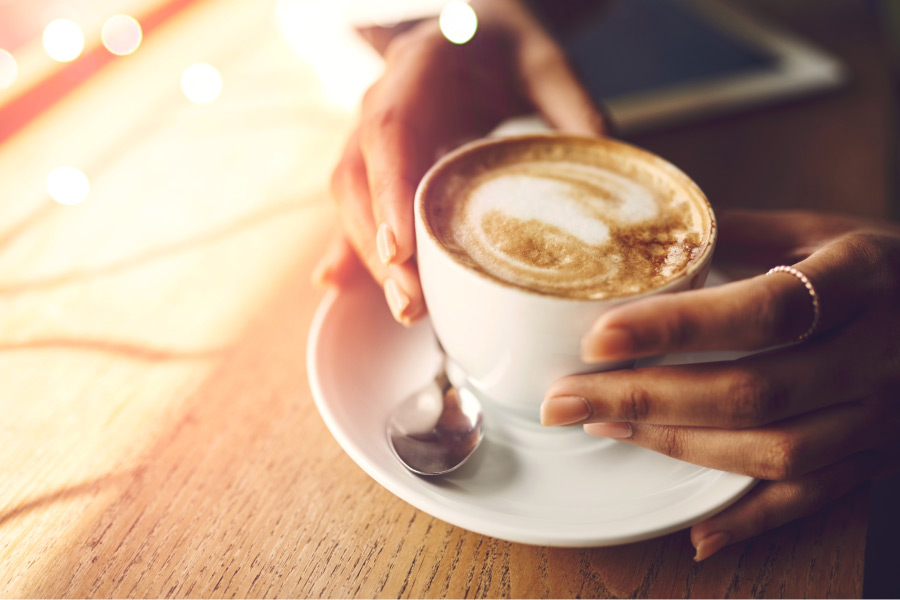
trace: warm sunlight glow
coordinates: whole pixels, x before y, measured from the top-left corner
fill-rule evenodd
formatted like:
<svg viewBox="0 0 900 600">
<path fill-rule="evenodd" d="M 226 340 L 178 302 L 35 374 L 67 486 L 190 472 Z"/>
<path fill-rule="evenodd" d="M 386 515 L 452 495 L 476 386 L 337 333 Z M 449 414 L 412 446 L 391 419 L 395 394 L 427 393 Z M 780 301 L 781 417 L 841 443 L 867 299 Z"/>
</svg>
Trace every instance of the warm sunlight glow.
<svg viewBox="0 0 900 600">
<path fill-rule="evenodd" d="M 131 54 L 140 46 L 142 39 L 142 28 L 136 19 L 127 15 L 116 15 L 106 20 L 101 31 L 101 36 L 104 46 L 113 54 L 121 56 Z"/>
<path fill-rule="evenodd" d="M 80 56 L 84 48 L 85 41 L 83 32 L 75 22 L 68 19 L 61 18 L 53 21 L 46 26 L 43 33 L 43 46 L 48 55 L 53 59 L 60 62 L 71 62 Z"/>
<path fill-rule="evenodd" d="M 370 9 L 367 16 L 372 25 L 384 28 L 391 28 L 397 25 L 401 20 L 391 15 L 386 16 L 374 9 Z"/>
<path fill-rule="evenodd" d="M 475 12 L 469 4 L 461 0 L 452 0 L 441 11 L 439 19 L 439 26 L 444 36 L 450 41 L 456 44 L 464 44 L 472 39 L 476 32 L 478 24 Z"/>
<path fill-rule="evenodd" d="M 11 87 L 16 80 L 18 75 L 18 66 L 16 61 L 12 54 L 5 50 L 0 49 L 0 90 Z"/>
<path fill-rule="evenodd" d="M 60 204 L 67 205 L 74 205 L 82 203 L 87 199 L 90 189 L 90 183 L 88 177 L 79 169 L 72 167 L 59 167 L 50 172 L 46 180 L 47 191 L 51 198 Z"/>
<path fill-rule="evenodd" d="M 221 94 L 223 87 L 223 82 L 220 72 L 214 67 L 206 63 L 195 63 L 184 70 L 181 80 L 181 88 L 186 97 L 191 101 L 198 104 L 207 104 L 216 100 Z"/>
<path fill-rule="evenodd" d="M 325 96 L 331 101 L 345 109 L 352 109 L 357 106 L 365 90 L 376 80 L 383 70 L 383 62 L 374 51 L 355 31 L 345 15 L 339 2 L 318 0 L 279 0 L 276 5 L 276 15 L 284 37 L 298 56 L 315 71 Z"/>
</svg>

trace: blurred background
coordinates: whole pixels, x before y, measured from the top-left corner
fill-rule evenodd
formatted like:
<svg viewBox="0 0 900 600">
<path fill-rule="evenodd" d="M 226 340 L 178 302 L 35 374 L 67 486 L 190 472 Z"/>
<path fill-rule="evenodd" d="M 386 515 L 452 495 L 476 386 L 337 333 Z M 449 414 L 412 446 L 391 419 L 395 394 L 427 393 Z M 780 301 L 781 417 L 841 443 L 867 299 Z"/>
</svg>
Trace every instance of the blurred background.
<svg viewBox="0 0 900 600">
<path fill-rule="evenodd" d="M 125 123 L 183 108 L 183 102 L 209 106 L 249 90 L 249 71 L 223 78 L 223 72 L 268 48 L 268 55 L 256 62 L 256 82 L 280 69 L 288 73 L 309 73 L 300 93 L 316 95 L 323 108 L 353 114 L 363 91 L 378 77 L 382 66 L 378 55 L 391 36 L 418 19 L 440 15 L 448 40 L 464 44 L 477 30 L 477 18 L 462 0 L 262 0 L 240 7 L 224 0 L 0 0 L 0 144 L 5 142 L 87 84 L 115 77 L 104 97 L 78 112 L 78 119 L 105 112 L 104 122 L 78 134 L 57 125 L 57 142 L 77 136 L 110 142 L 114 132 L 125 133 Z M 896 55 L 896 2 L 811 0 L 783 3 L 772 0 L 633 0 L 564 3 L 532 2 L 548 26 L 561 39 L 593 95 L 608 107 L 620 133 L 659 150 L 690 172 L 693 160 L 651 134 L 689 123 L 701 132 L 740 121 L 734 115 L 749 112 L 737 129 L 752 129 L 763 119 L 769 132 L 778 130 L 783 120 L 840 120 L 846 128 L 855 128 L 841 161 L 865 160 L 855 145 L 881 149 L 890 146 L 891 58 Z M 58 164 L 47 164 L 55 189 L 84 186 L 92 180 L 73 157 L 58 157 Z M 816 140 L 826 130 L 812 126 L 807 139 L 777 141 L 790 154 L 815 152 Z M 761 196 L 758 189 L 720 194 L 720 183 L 712 178 L 711 198 L 748 206 L 749 195 Z M 700 160 L 733 159 L 734 144 L 725 152 L 706 153 Z M 886 210 L 881 199 L 869 199 L 866 212 L 875 216 Z M 212 108 L 190 114 L 208 120 L 220 109 Z M 173 93 L 166 108 L 150 99 Z M 834 157 L 809 161 L 826 170 Z M 857 174 L 886 181 L 890 177 L 871 171 Z M 849 178 L 835 194 L 847 194 L 854 184 Z M 838 206 L 826 196 L 815 200 L 818 206 Z M 798 99 L 810 97 L 816 100 L 798 110 Z M 93 142 L 79 151 L 85 164 Z M 782 109 L 759 113 L 759 107 L 783 105 Z M 812 173 L 796 172 L 798 181 L 810 180 Z M 285 107 L 297 98 L 284 97 Z M 132 134 L 130 145 L 140 145 Z"/>
</svg>

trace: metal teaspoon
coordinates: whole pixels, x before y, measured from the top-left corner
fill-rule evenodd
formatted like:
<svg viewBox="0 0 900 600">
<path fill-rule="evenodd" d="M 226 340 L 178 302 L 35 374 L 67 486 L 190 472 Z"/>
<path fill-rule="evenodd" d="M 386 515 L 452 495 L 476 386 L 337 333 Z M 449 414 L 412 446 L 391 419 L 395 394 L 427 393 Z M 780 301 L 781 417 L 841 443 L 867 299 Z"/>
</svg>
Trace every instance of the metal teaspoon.
<svg viewBox="0 0 900 600">
<path fill-rule="evenodd" d="M 469 389 L 453 387 L 446 373 L 447 363 L 445 357 L 440 370 L 434 380 L 402 401 L 391 414 L 387 429 L 389 444 L 394 454 L 407 469 L 419 475 L 430 476 L 447 474 L 460 467 L 477 449 L 483 437 L 483 417 L 480 402 Z"/>
</svg>

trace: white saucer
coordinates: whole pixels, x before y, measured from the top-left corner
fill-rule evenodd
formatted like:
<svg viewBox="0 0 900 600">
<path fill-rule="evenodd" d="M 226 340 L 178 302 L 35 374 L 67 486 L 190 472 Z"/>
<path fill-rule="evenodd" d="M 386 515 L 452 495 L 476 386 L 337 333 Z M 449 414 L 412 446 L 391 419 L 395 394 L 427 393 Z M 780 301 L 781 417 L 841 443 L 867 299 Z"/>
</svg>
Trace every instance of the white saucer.
<svg viewBox="0 0 900 600">
<path fill-rule="evenodd" d="M 366 279 L 347 291 L 330 290 L 316 312 L 308 342 L 308 373 L 317 408 L 337 442 L 362 469 L 393 494 L 434 517 L 475 532 L 515 542 L 556 546 L 600 546 L 621 544 L 659 536 L 687 527 L 725 508 L 751 489 L 755 479 L 687 464 L 634 446 L 588 436 L 578 428 L 547 429 L 522 419 L 510 418 L 486 407 L 483 447 L 459 470 L 442 478 L 421 478 L 408 472 L 391 454 L 385 433 L 390 407 L 430 380 L 437 363 L 437 351 L 428 321 L 407 329 L 393 322 L 380 289 Z M 702 358 L 731 358 L 723 353 Z"/>
</svg>

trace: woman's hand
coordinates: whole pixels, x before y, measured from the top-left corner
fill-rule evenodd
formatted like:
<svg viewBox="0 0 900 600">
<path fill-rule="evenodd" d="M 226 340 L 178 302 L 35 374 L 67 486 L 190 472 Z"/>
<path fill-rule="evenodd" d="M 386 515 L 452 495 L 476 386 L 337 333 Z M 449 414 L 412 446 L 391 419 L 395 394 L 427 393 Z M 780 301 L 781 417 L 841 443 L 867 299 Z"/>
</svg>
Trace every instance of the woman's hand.
<svg viewBox="0 0 900 600">
<path fill-rule="evenodd" d="M 366 93 L 359 122 L 332 177 L 332 191 L 338 205 L 344 233 L 321 262 L 315 277 L 321 281 L 340 284 L 352 276 L 359 265 L 353 254 L 382 286 L 394 317 L 408 324 L 424 314 L 424 304 L 414 259 L 413 196 L 419 180 L 438 156 L 465 141 L 485 135 L 506 118 L 538 110 L 556 127 L 573 133 L 601 134 L 604 121 L 566 63 L 562 51 L 526 10 L 513 0 L 492 0 L 482 5 L 472 2 L 479 17 L 479 28 L 473 40 L 461 46 L 448 42 L 435 21 L 427 21 L 396 37 L 387 48 L 385 75 Z"/>
<path fill-rule="evenodd" d="M 624 305 L 603 315 L 583 339 L 582 356 L 588 361 L 617 360 L 688 351 L 739 349 L 764 351 L 735 361 L 638 369 L 567 377 L 550 386 L 541 412 L 545 425 L 583 424 L 586 432 L 641 446 L 699 465 L 765 479 L 736 504 L 692 528 L 691 536 L 699 561 L 723 547 L 815 511 L 869 479 L 900 466 L 900 276 L 900 227 L 847 218 L 803 213 L 766 213 L 738 212 L 721 219 L 718 257 L 766 268 L 781 264 L 793 265 L 810 279 L 820 303 L 820 321 L 808 341 L 792 344 L 813 322 L 812 296 L 797 277 L 786 273 L 763 275 L 713 288 L 654 297 Z"/>
</svg>

